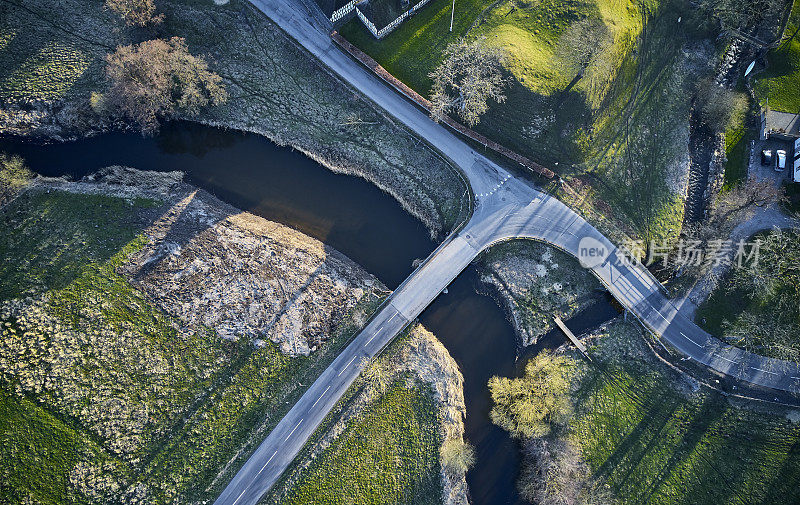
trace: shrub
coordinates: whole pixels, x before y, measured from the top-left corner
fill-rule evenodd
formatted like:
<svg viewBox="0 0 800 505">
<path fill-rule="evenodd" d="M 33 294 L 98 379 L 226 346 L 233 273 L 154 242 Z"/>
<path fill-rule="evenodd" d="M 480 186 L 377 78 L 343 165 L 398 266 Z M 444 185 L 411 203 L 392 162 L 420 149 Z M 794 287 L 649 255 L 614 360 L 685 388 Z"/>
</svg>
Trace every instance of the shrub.
<svg viewBox="0 0 800 505">
<path fill-rule="evenodd" d="M 475 452 L 473 447 L 469 444 L 459 439 L 448 439 L 442 445 L 440 450 L 442 465 L 445 468 L 455 473 L 460 472 L 465 472 L 475 465 Z"/>
<path fill-rule="evenodd" d="M 7 200 L 13 197 L 16 193 L 27 185 L 34 175 L 25 165 L 23 159 L 17 156 L 11 156 L 4 153 L 0 153 L 0 206 Z"/>
<path fill-rule="evenodd" d="M 158 24 L 162 22 L 164 18 L 164 14 L 156 14 L 154 0 L 105 0 L 106 7 L 120 16 L 124 20 L 127 25 L 142 27 L 152 24 Z"/>
<path fill-rule="evenodd" d="M 180 111 L 194 116 L 201 107 L 223 103 L 227 98 L 227 94 L 221 82 L 221 77 L 208 69 L 206 61 L 189 53 L 184 38 L 174 37 L 169 40 L 157 39 L 146 41 L 138 45 L 120 46 L 113 54 L 107 55 L 107 77 L 110 82 L 110 88 L 106 98 L 107 103 L 124 115 L 135 121 L 145 133 L 155 133 L 159 128 L 158 117 L 174 117 Z"/>
</svg>

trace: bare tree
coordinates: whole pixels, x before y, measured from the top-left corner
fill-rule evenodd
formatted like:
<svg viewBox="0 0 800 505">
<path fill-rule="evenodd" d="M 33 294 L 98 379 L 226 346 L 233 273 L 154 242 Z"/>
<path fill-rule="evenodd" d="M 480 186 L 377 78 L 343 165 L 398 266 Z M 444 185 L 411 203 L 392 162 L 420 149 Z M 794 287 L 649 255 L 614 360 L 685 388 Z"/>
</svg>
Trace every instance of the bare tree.
<svg viewBox="0 0 800 505">
<path fill-rule="evenodd" d="M 571 78 L 582 75 L 594 58 L 611 40 L 610 32 L 601 20 L 585 18 L 570 25 L 561 36 L 557 45 L 556 54 L 565 74 Z"/>
<path fill-rule="evenodd" d="M 485 39 L 481 38 L 469 41 L 463 38 L 447 46 L 444 52 L 444 60 L 429 76 L 434 81 L 431 97 L 431 117 L 438 121 L 449 112 L 455 112 L 470 126 L 474 126 L 480 121 L 480 117 L 488 110 L 488 100 L 492 99 L 501 104 L 506 98 L 502 91 L 507 82 L 502 73 L 503 54 L 500 49 L 486 44 Z"/>
<path fill-rule="evenodd" d="M 518 484 L 518 488 L 522 497 L 530 502 L 542 505 L 609 505 L 614 502 L 607 489 L 601 486 L 592 478 L 588 465 L 584 462 L 578 449 L 568 441 L 557 438 L 533 438 L 525 441 L 523 445 L 524 460 Z"/>
<path fill-rule="evenodd" d="M 164 14 L 156 14 L 156 8 L 153 0 L 105 0 L 106 7 L 117 14 L 122 17 L 126 24 L 130 26 L 144 27 L 148 25 L 161 23 L 164 19 Z"/>
<path fill-rule="evenodd" d="M 733 321 L 727 321 L 722 324 L 725 338 L 734 344 L 758 354 L 763 354 L 800 363 L 800 344 L 797 339 L 800 328 L 800 234 L 795 230 L 784 230 L 776 229 L 759 237 L 758 257 L 742 265 L 742 270 L 732 270 L 728 290 L 731 295 L 741 298 L 743 294 L 751 301 L 750 306 Z"/>
<path fill-rule="evenodd" d="M 220 76 L 210 71 L 205 60 L 190 54 L 183 38 L 174 37 L 168 41 L 161 39 L 150 40 L 137 45 L 121 46 L 112 54 L 107 55 L 107 78 L 111 85 L 104 103 L 137 123 L 145 133 L 155 133 L 159 127 L 158 117 L 172 118 L 179 112 L 194 116 L 201 107 L 223 103 L 227 98 Z"/>
<path fill-rule="evenodd" d="M 782 201 L 785 197 L 785 191 L 770 181 L 762 181 L 751 179 L 719 195 L 705 220 L 693 226 L 687 226 L 685 230 L 686 235 L 704 244 L 713 239 L 727 238 L 736 225 L 745 221 L 750 218 L 757 207 L 768 206 Z"/>
</svg>

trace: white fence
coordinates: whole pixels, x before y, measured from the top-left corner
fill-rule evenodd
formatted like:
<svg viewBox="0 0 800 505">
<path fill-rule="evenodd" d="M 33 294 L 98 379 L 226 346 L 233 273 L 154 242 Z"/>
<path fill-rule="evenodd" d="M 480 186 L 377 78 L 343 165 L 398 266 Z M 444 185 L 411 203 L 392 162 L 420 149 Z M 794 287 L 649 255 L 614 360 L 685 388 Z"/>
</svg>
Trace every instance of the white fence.
<svg viewBox="0 0 800 505">
<path fill-rule="evenodd" d="M 374 24 L 363 14 L 361 10 L 355 7 L 356 14 L 362 22 L 369 30 L 373 35 L 373 36 L 378 37 L 378 32 Z"/>
<path fill-rule="evenodd" d="M 337 10 L 333 12 L 330 18 L 331 22 L 335 22 L 342 18 L 348 14 L 354 9 L 355 5 L 364 0 L 352 0 L 344 6 Z"/>
<path fill-rule="evenodd" d="M 365 16 L 361 10 L 357 8 L 357 4 L 365 0 L 352 0 L 331 15 L 330 21 L 335 22 L 347 15 L 354 10 L 361 21 L 376 38 L 380 39 L 392 32 L 400 24 L 406 19 L 430 1 L 431 0 L 422 0 L 410 8 L 410 9 L 399 16 L 384 27 L 379 30 L 375 27 L 374 23 Z"/>
</svg>

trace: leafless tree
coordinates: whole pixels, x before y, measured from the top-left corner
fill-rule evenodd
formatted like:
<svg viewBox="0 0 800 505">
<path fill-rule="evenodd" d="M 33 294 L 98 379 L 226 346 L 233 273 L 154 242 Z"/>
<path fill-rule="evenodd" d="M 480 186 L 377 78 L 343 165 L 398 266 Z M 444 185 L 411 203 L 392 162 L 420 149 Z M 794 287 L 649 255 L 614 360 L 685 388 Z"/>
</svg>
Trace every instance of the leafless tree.
<svg viewBox="0 0 800 505">
<path fill-rule="evenodd" d="M 156 9 L 154 0 L 105 0 L 106 7 L 120 16 L 124 20 L 127 25 L 132 26 L 142 27 L 161 23 L 164 18 L 164 14 L 156 14 Z"/>
<path fill-rule="evenodd" d="M 614 502 L 607 489 L 597 484 L 593 478 L 587 465 L 583 460 L 578 449 L 567 441 L 559 438 L 546 437 L 526 440 L 523 445 L 524 461 L 518 483 L 518 488 L 522 497 L 532 503 L 543 505 L 609 505 Z"/>
<path fill-rule="evenodd" d="M 610 32 L 601 20 L 585 18 L 570 25 L 561 36 L 557 45 L 556 54 L 566 76 L 570 78 L 583 74 L 594 58 L 611 40 Z"/>
<path fill-rule="evenodd" d="M 795 230 L 782 230 L 776 229 L 759 237 L 758 258 L 742 265 L 743 271 L 734 271 L 730 277 L 729 289 L 733 295 L 741 297 L 744 292 L 754 305 L 738 316 L 735 321 L 726 321 L 723 325 L 724 336 L 733 344 L 759 354 L 764 354 L 800 363 L 800 343 L 796 340 L 800 329 L 800 234 Z"/>
<path fill-rule="evenodd" d="M 121 46 L 112 54 L 107 55 L 107 78 L 110 83 L 108 94 L 104 101 L 107 106 L 136 122 L 145 133 L 155 133 L 159 127 L 158 117 L 172 118 L 179 112 L 194 116 L 201 107 L 223 103 L 227 98 L 220 76 L 209 70 L 205 59 L 190 54 L 183 38 L 174 37 L 170 40 L 156 39 L 147 41 L 137 45 Z"/>
<path fill-rule="evenodd" d="M 470 126 L 474 126 L 480 121 L 480 117 L 488 110 L 488 100 L 492 99 L 501 104 L 506 98 L 502 90 L 507 83 L 503 75 L 502 65 L 503 55 L 501 50 L 486 43 L 484 37 L 470 41 L 463 38 L 445 48 L 443 62 L 429 75 L 434 83 L 431 94 L 431 117 L 437 121 L 450 112 L 455 112 Z"/>
<path fill-rule="evenodd" d="M 783 188 L 778 187 L 771 181 L 762 181 L 751 179 L 719 195 L 705 220 L 693 226 L 686 228 L 685 233 L 693 239 L 706 243 L 710 240 L 727 238 L 736 225 L 745 221 L 751 217 L 756 208 L 770 205 L 781 201 L 786 197 Z"/>
</svg>

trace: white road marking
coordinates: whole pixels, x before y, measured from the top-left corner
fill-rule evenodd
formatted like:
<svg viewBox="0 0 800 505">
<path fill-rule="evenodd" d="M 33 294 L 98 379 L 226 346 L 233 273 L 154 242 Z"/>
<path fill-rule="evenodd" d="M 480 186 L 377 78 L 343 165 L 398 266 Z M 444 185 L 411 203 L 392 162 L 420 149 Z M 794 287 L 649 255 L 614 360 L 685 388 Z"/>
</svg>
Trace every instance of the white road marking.
<svg viewBox="0 0 800 505">
<path fill-rule="evenodd" d="M 377 335 L 382 329 L 382 327 L 381 325 L 375 332 L 365 344 L 365 346 L 369 344 Z"/>
<path fill-rule="evenodd" d="M 682 336 L 688 340 L 696 346 L 700 348 L 702 348 L 702 346 L 701 346 L 695 342 L 695 341 L 686 335 L 682 332 L 679 332 Z"/>
<path fill-rule="evenodd" d="M 262 467 L 258 473 L 256 477 L 263 471 L 266 466 L 270 463 L 277 453 L 277 449 L 273 454 L 268 460 Z"/>
<path fill-rule="evenodd" d="M 353 356 L 353 357 L 342 370 L 341 370 L 337 376 L 341 376 L 341 375 L 350 365 L 355 360 L 357 356 Z"/>
<path fill-rule="evenodd" d="M 766 373 L 772 374 L 775 375 L 779 375 L 777 373 L 765 370 L 755 367 L 749 367 L 749 368 L 760 371 Z"/>
<path fill-rule="evenodd" d="M 328 386 L 314 403 L 312 406 L 313 409 L 316 405 L 327 392 L 330 388 L 332 386 Z"/>
<path fill-rule="evenodd" d="M 237 505 L 236 504 L 241 498 L 249 488 L 249 486 L 244 490 L 242 492 L 233 503 L 233 505 Z"/>
<path fill-rule="evenodd" d="M 301 419 L 294 428 L 285 439 L 284 442 L 288 441 L 288 440 L 291 436 L 296 430 L 300 425 L 302 423 L 303 419 Z"/>
<path fill-rule="evenodd" d="M 666 318 L 666 317 L 662 315 L 660 311 L 656 309 L 654 309 L 656 314 L 658 314 L 665 322 L 669 323 L 671 321 Z"/>
<path fill-rule="evenodd" d="M 736 363 L 736 361 L 732 360 L 729 359 L 719 354 L 714 354 L 714 356 L 716 356 L 731 363 Z"/>
<path fill-rule="evenodd" d="M 395 312 L 395 314 L 394 314 L 387 320 L 387 324 L 392 321 L 393 318 L 397 316 L 399 312 Z"/>
</svg>

